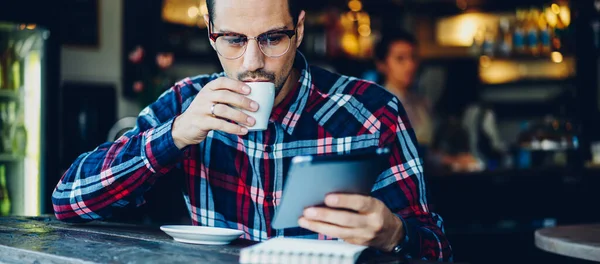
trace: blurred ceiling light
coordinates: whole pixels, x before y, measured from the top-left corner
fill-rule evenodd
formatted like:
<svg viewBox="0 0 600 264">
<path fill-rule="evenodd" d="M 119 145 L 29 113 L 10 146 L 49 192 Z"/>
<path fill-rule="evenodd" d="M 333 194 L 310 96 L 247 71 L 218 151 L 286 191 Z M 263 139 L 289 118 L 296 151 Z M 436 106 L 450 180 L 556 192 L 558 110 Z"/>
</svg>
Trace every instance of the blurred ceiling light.
<svg viewBox="0 0 600 264">
<path fill-rule="evenodd" d="M 552 61 L 556 63 L 561 63 L 563 60 L 563 56 L 560 52 L 554 51 L 553 53 L 552 51 L 551 57 Z"/>
<path fill-rule="evenodd" d="M 362 3 L 358 0 L 352 0 L 348 2 L 348 5 L 349 9 L 355 12 L 357 12 L 361 10 L 362 8 Z"/>
<path fill-rule="evenodd" d="M 499 18 L 498 16 L 481 13 L 468 13 L 439 19 L 436 23 L 436 41 L 443 46 L 449 46 L 468 47 L 472 45 L 474 41 L 474 38 L 478 36 L 478 31 L 486 28 L 493 29 L 497 27 Z"/>
<path fill-rule="evenodd" d="M 205 28 L 205 23 L 203 22 L 202 15 L 204 15 L 204 8 L 202 7 L 206 5 L 206 0 L 164 0 L 162 10 L 162 17 L 163 21 L 170 23 L 184 25 L 192 27 L 196 27 Z"/>
<path fill-rule="evenodd" d="M 570 25 L 571 19 L 571 15 L 570 10 L 568 6 L 561 6 L 559 15 L 558 15 L 565 27 L 567 27 Z"/>
<path fill-rule="evenodd" d="M 458 8 L 462 10 L 466 10 L 468 6 L 467 0 L 456 0 L 456 4 Z"/>
<path fill-rule="evenodd" d="M 558 15 L 560 12 L 560 8 L 558 4 L 554 3 L 551 5 L 551 9 L 553 13 Z"/>
<path fill-rule="evenodd" d="M 361 36 L 366 37 L 370 36 L 371 34 L 371 29 L 369 25 L 362 25 L 358 27 L 358 31 Z"/>
<path fill-rule="evenodd" d="M 36 28 L 36 24 L 30 24 L 25 28 L 32 30 Z"/>
<path fill-rule="evenodd" d="M 199 12 L 199 11 L 198 7 L 194 6 L 190 6 L 192 7 L 189 7 L 187 13 L 190 18 L 196 18 L 198 16 Z"/>
</svg>

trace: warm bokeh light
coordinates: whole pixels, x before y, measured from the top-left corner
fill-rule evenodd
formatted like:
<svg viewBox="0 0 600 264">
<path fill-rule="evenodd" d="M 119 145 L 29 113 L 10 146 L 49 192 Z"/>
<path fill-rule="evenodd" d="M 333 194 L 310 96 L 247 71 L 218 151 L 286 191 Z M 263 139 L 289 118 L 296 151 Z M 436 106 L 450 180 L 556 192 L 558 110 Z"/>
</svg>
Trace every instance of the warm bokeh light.
<svg viewBox="0 0 600 264">
<path fill-rule="evenodd" d="M 162 20 L 169 23 L 185 25 L 187 26 L 194 27 L 205 28 L 206 26 L 202 18 L 202 16 L 208 13 L 206 6 L 206 0 L 164 0 L 162 10 Z"/>
<path fill-rule="evenodd" d="M 358 0 L 350 0 L 348 4 L 349 9 L 355 12 L 357 12 L 361 10 L 362 8 L 362 3 Z"/>
<path fill-rule="evenodd" d="M 359 24 L 361 24 L 370 25 L 370 17 L 368 13 L 364 12 L 361 12 L 357 14 Z"/>
<path fill-rule="evenodd" d="M 548 24 L 545 18 L 545 16 L 539 16 L 538 19 L 538 27 L 541 29 L 545 29 Z"/>
<path fill-rule="evenodd" d="M 558 20 L 557 14 L 551 9 L 553 8 L 547 7 L 544 12 L 546 21 L 550 27 L 556 27 Z"/>
<path fill-rule="evenodd" d="M 359 34 L 364 37 L 367 37 L 371 35 L 371 29 L 369 25 L 360 25 L 358 29 Z"/>
<path fill-rule="evenodd" d="M 449 17 L 443 18 L 437 21 L 436 28 L 436 36 L 437 42 L 443 46 L 451 46 L 468 47 L 472 45 L 475 38 L 481 38 L 482 41 L 484 36 L 483 32 L 485 28 L 493 29 L 497 27 L 498 23 L 498 17 L 494 15 L 479 13 L 470 13 Z"/>
<path fill-rule="evenodd" d="M 500 84 L 510 82 L 514 82 L 522 80 L 557 80 L 575 76 L 575 59 L 572 57 L 562 58 L 562 63 L 557 63 L 547 60 L 516 61 L 512 60 L 498 59 L 491 60 L 489 67 L 480 67 L 479 72 L 480 78 L 483 83 L 490 84 Z"/>
<path fill-rule="evenodd" d="M 571 21 L 571 14 L 570 10 L 568 6 L 561 6 L 560 9 L 559 18 L 566 28 L 567 27 L 570 25 Z"/>
<path fill-rule="evenodd" d="M 198 7 L 194 6 L 190 6 L 192 7 L 189 7 L 187 13 L 190 18 L 194 18 L 198 16 L 199 12 L 199 11 Z"/>
<path fill-rule="evenodd" d="M 341 42 L 343 50 L 347 53 L 354 56 L 358 55 L 358 54 L 360 50 L 359 44 L 357 39 L 356 36 L 350 33 L 347 33 L 343 35 Z"/>
<path fill-rule="evenodd" d="M 553 53 L 552 51 L 551 57 L 552 61 L 556 63 L 561 63 L 563 60 L 563 56 L 560 52 L 554 51 Z"/>
<path fill-rule="evenodd" d="M 558 15 L 560 12 L 560 8 L 558 4 L 555 3 L 551 5 L 551 9 L 553 13 Z"/>
<path fill-rule="evenodd" d="M 347 12 L 346 14 L 346 18 L 344 18 L 350 21 L 356 21 L 358 20 L 358 16 L 356 12 Z"/>
</svg>

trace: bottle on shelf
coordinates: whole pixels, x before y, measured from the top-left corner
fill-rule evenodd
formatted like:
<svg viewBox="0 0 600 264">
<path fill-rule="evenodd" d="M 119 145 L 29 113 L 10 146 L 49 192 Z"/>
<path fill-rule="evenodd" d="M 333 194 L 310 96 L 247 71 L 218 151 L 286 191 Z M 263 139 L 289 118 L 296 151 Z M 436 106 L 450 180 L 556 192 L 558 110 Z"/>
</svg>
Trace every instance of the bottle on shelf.
<svg viewBox="0 0 600 264">
<path fill-rule="evenodd" d="M 538 32 L 539 30 L 538 24 L 539 12 L 536 8 L 532 7 L 529 11 L 527 17 L 526 27 L 527 33 L 527 41 L 528 55 L 539 56 L 540 53 L 539 36 Z"/>
<path fill-rule="evenodd" d="M 5 165 L 0 165 L 0 216 L 6 216 L 10 214 L 11 210 L 11 202 L 9 198 L 9 196 L 6 177 L 6 169 Z"/>
<path fill-rule="evenodd" d="M 21 64 L 19 56 L 13 51 L 13 61 L 10 69 L 11 71 L 12 87 L 8 88 L 13 91 L 18 91 L 22 84 L 21 77 Z"/>
<path fill-rule="evenodd" d="M 17 59 L 17 55 L 15 51 L 15 47 L 14 40 L 9 40 L 8 47 L 4 54 L 6 62 L 6 84 L 4 88 L 8 90 L 13 90 L 19 85 L 15 75 L 16 71 L 16 67 L 19 67 L 16 63 Z"/>
<path fill-rule="evenodd" d="M 7 45 L 0 55 L 0 79 L 2 80 L 0 84 L 0 89 L 12 89 L 14 86 L 12 79 L 13 77 L 12 71 L 12 67 L 15 55 L 14 50 L 14 42 L 12 39 L 7 41 Z"/>
<path fill-rule="evenodd" d="M 0 50 L 0 90 L 5 89 L 6 82 L 7 78 L 5 72 L 6 67 L 4 57 L 4 52 Z"/>
<path fill-rule="evenodd" d="M 486 26 L 484 33 L 484 37 L 482 47 L 482 54 L 491 57 L 495 56 L 494 55 L 495 41 L 493 33 Z"/>
<path fill-rule="evenodd" d="M 539 22 L 540 30 L 540 41 L 541 53 L 546 56 L 550 54 L 552 50 L 551 40 L 552 34 L 552 30 L 547 22 L 545 18 L 541 17 Z"/>
<path fill-rule="evenodd" d="M 511 31 L 511 26 L 509 18 L 505 17 L 501 17 L 499 21 L 499 31 L 498 36 L 499 34 L 498 47 L 498 53 L 502 56 L 507 57 L 511 55 L 513 51 L 513 37 Z"/>
<path fill-rule="evenodd" d="M 527 12 L 522 9 L 516 9 L 516 21 L 514 30 L 513 35 L 513 48 L 516 54 L 521 55 L 526 54 L 525 35 L 525 26 L 526 16 Z"/>
<path fill-rule="evenodd" d="M 24 121 L 23 111 L 20 111 L 19 117 L 18 118 L 16 122 L 15 130 L 14 132 L 12 145 L 13 153 L 17 156 L 22 157 L 26 155 L 27 139 L 27 132 Z"/>
</svg>

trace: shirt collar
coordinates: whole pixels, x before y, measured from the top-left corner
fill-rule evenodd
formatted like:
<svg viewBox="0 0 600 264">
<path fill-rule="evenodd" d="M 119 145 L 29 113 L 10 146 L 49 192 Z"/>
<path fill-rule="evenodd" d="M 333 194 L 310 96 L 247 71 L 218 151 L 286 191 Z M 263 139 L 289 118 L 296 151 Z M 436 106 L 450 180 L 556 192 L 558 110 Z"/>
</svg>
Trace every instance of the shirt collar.
<svg viewBox="0 0 600 264">
<path fill-rule="evenodd" d="M 304 55 L 298 51 L 295 57 L 294 68 L 300 72 L 300 78 L 296 84 L 280 104 L 273 108 L 271 116 L 271 121 L 280 124 L 287 133 L 291 135 L 293 132 L 295 127 L 303 112 L 313 88 L 312 77 L 308 63 Z"/>
</svg>

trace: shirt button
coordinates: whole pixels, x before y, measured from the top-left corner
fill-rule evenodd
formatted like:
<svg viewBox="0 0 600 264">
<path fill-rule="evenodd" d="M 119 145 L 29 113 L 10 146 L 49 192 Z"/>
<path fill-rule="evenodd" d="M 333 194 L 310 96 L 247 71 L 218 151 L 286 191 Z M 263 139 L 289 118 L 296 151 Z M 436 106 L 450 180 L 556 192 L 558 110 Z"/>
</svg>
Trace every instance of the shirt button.
<svg viewBox="0 0 600 264">
<path fill-rule="evenodd" d="M 269 203 L 273 201 L 273 196 L 271 195 L 266 195 L 265 197 L 265 201 Z"/>
<path fill-rule="evenodd" d="M 272 147 L 270 146 L 265 146 L 265 152 L 271 152 L 272 151 Z"/>
</svg>

